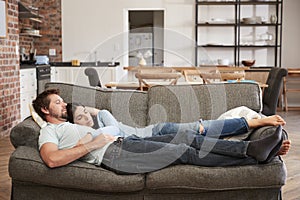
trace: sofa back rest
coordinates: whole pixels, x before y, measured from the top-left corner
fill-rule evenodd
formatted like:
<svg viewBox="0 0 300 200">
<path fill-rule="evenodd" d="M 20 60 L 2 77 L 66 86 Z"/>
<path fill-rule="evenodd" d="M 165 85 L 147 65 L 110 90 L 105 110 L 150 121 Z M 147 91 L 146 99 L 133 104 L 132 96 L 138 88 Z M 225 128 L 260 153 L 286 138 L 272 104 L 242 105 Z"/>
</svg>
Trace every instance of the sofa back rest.
<svg viewBox="0 0 300 200">
<path fill-rule="evenodd" d="M 202 119 L 215 119 L 225 112 L 233 108 L 241 106 L 245 106 L 257 112 L 260 112 L 262 108 L 261 99 L 261 91 L 258 85 L 253 83 L 228 83 L 224 84 L 185 85 L 165 86 L 152 86 L 148 92 L 148 124 L 151 124 L 163 121 L 174 122 L 190 122 Z"/>
<path fill-rule="evenodd" d="M 46 83 L 46 89 L 55 88 L 59 88 L 60 92 L 60 95 L 66 103 L 73 102 L 79 102 L 87 106 L 95 107 L 99 109 L 105 109 L 110 111 L 117 120 L 129 125 L 137 127 L 141 127 L 146 125 L 147 121 L 147 115 L 148 105 L 147 107 L 148 97 L 147 92 L 143 92 L 134 90 L 117 90 L 102 88 L 89 87 L 79 86 L 71 84 L 61 83 L 52 83 Z"/>
</svg>

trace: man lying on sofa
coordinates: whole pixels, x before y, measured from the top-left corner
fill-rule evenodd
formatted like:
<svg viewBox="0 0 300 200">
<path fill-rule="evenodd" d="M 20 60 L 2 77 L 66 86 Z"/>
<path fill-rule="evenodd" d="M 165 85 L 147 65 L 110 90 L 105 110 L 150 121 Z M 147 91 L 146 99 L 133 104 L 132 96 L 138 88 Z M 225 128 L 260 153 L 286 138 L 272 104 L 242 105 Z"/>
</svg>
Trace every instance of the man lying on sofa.
<svg viewBox="0 0 300 200">
<path fill-rule="evenodd" d="M 40 153 L 43 160 L 50 168 L 62 166 L 79 159 L 92 164 L 100 165 L 117 173 L 142 173 L 154 171 L 171 165 L 182 164 L 186 164 L 204 166 L 218 166 L 249 165 L 270 162 L 278 152 L 282 143 L 282 130 L 281 125 L 285 124 L 284 120 L 278 125 L 273 134 L 259 140 L 253 141 L 232 141 L 222 140 L 206 137 L 200 134 L 196 134 L 187 130 L 167 135 L 142 138 L 133 135 L 125 138 L 110 135 L 109 133 L 96 136 L 95 130 L 89 127 L 72 124 L 66 121 L 67 115 L 66 108 L 66 104 L 58 94 L 58 90 L 49 90 L 42 93 L 32 102 L 35 109 L 48 124 L 46 127 L 42 128 L 39 140 Z M 80 145 L 76 145 L 79 140 L 87 134 L 93 135 L 92 140 Z"/>
</svg>

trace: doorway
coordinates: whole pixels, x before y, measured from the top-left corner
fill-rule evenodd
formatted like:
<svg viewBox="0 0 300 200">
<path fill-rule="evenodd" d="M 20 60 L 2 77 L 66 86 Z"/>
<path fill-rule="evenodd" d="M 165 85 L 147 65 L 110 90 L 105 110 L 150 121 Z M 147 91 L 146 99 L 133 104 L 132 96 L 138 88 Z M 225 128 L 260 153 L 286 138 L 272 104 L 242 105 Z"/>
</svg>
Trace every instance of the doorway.
<svg viewBox="0 0 300 200">
<path fill-rule="evenodd" d="M 129 35 L 128 42 L 129 56 L 128 58 L 129 62 L 129 66 L 136 66 L 140 65 L 153 66 L 163 66 L 164 62 L 164 30 L 163 32 L 164 24 L 164 10 L 128 10 L 128 21 Z"/>
</svg>

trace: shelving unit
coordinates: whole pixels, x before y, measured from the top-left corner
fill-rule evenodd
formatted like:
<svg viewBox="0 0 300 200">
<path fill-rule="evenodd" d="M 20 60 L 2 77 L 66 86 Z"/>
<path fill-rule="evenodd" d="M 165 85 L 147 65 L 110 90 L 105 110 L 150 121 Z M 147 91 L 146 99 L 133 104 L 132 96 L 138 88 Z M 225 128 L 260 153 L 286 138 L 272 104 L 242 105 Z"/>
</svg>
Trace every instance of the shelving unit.
<svg viewBox="0 0 300 200">
<path fill-rule="evenodd" d="M 32 28 L 36 26 L 32 25 L 33 22 L 35 24 L 43 23 L 42 22 L 43 16 L 39 15 L 38 12 L 39 11 L 34 11 L 23 4 L 24 3 L 19 2 L 18 4 L 19 10 L 19 19 L 23 22 L 19 24 L 25 25 L 24 20 L 29 20 L 29 24 L 28 22 L 26 25 L 29 26 L 25 28 L 28 28 L 28 29 L 33 32 L 20 32 L 20 35 L 23 36 L 39 37 L 43 36 L 39 34 L 39 30 L 35 28 Z"/>
<path fill-rule="evenodd" d="M 231 65 L 237 66 L 241 65 L 242 60 L 256 59 L 256 66 L 271 66 L 280 67 L 281 63 L 282 19 L 282 10 L 283 4 L 282 0 L 223 0 L 225 1 L 195 0 L 195 66 L 211 64 L 216 64 L 216 59 L 229 59 Z M 201 48 L 203 48 L 209 57 L 203 60 Z M 271 15 L 275 15 L 277 19 L 271 22 L 269 19 Z M 255 16 L 257 21 L 249 23 L 249 18 L 253 19 Z"/>
</svg>

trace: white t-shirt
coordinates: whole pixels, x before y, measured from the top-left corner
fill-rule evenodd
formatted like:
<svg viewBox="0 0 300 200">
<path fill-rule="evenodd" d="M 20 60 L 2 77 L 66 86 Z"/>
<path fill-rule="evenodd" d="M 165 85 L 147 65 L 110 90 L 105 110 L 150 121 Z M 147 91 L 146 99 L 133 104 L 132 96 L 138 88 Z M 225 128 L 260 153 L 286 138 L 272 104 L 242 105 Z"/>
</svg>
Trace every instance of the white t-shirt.
<svg viewBox="0 0 300 200">
<path fill-rule="evenodd" d="M 59 150 L 60 149 L 66 149 L 73 148 L 81 138 L 83 138 L 87 133 L 91 133 L 93 136 L 98 135 L 97 131 L 89 127 L 79 125 L 70 123 L 68 122 L 63 122 L 65 123 L 58 124 L 54 124 L 48 123 L 46 127 L 45 127 L 40 130 L 39 143 L 39 149 L 41 148 L 43 144 L 48 143 L 53 143 L 57 145 Z M 101 164 L 104 154 L 109 145 L 114 142 L 110 142 L 103 147 L 99 149 L 97 149 L 91 152 L 80 159 L 81 160 L 92 164 L 99 165 Z"/>
</svg>

